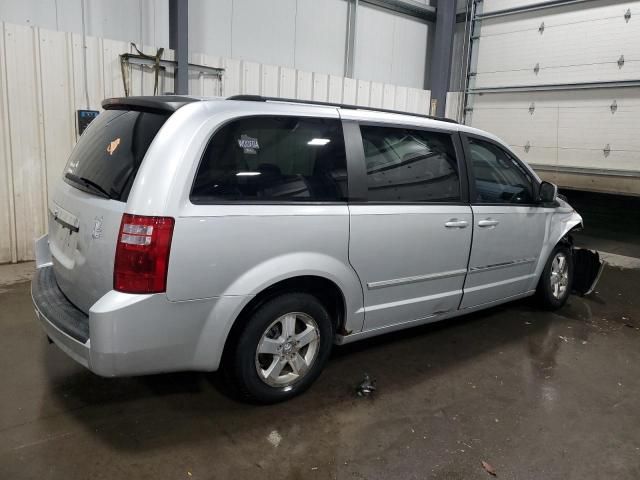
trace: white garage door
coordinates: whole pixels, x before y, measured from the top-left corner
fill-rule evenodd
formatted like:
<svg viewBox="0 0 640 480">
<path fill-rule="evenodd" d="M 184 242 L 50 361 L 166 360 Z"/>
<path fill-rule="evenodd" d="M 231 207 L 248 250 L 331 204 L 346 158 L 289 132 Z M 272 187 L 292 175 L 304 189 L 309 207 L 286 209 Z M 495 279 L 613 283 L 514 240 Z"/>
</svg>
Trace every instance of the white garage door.
<svg viewBox="0 0 640 480">
<path fill-rule="evenodd" d="M 476 73 L 470 84 L 470 96 L 467 123 L 499 135 L 525 160 L 543 170 L 553 167 L 559 170 L 587 173 L 633 176 L 640 173 L 640 55 L 640 2 L 587 1 L 563 6 L 488 18 L 480 20 L 479 38 L 474 45 L 477 55 Z M 482 13 L 487 14 L 501 9 L 539 3 L 519 0 L 485 0 Z M 540 87 L 563 89 L 540 91 Z"/>
</svg>

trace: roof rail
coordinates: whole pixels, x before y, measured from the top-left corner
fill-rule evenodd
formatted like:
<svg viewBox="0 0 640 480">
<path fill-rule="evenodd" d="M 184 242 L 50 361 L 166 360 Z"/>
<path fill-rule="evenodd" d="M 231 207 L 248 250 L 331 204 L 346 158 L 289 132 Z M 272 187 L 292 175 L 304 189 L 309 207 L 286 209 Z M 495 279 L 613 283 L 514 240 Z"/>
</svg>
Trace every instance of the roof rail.
<svg viewBox="0 0 640 480">
<path fill-rule="evenodd" d="M 406 115 L 424 118 L 451 123 L 457 124 L 460 122 L 447 118 L 406 112 L 395 110 L 386 109 L 354 105 L 308 100 L 292 99 L 288 98 L 272 97 L 268 97 L 257 95 L 236 95 L 227 97 L 227 100 L 252 101 L 257 102 L 265 102 L 269 101 L 280 102 L 326 106 L 348 109 L 373 111 L 387 113 Z"/>
</svg>

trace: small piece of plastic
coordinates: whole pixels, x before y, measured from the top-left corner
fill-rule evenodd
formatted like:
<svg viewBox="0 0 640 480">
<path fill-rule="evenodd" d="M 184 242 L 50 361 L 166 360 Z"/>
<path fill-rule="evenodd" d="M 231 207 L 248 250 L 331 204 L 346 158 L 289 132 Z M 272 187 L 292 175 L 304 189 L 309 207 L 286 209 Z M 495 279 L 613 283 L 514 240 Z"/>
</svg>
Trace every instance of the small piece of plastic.
<svg viewBox="0 0 640 480">
<path fill-rule="evenodd" d="M 364 397 L 369 396 L 376 391 L 376 381 L 371 379 L 369 375 L 365 372 L 363 380 L 357 387 L 356 390 L 356 394 L 360 397 Z"/>
</svg>

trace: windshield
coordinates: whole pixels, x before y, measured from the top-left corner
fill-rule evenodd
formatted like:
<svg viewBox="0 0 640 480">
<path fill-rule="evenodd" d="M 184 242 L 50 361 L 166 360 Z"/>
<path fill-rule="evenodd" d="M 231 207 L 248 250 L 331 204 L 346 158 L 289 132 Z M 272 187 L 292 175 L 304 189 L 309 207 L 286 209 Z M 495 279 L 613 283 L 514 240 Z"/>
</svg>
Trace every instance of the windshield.
<svg viewBox="0 0 640 480">
<path fill-rule="evenodd" d="M 80 138 L 70 157 L 65 170 L 64 180 L 75 187 L 91 193 L 120 201 L 126 202 L 131 186 L 146 152 L 159 130 L 167 119 L 169 115 L 136 111 L 108 110 L 99 115 Z"/>
</svg>

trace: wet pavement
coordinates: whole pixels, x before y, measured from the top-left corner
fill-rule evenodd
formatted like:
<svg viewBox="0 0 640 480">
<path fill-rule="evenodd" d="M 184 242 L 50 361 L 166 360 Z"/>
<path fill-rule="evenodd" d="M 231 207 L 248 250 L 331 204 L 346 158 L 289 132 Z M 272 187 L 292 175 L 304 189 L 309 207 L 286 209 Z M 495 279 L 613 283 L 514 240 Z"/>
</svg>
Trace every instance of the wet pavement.
<svg viewBox="0 0 640 480">
<path fill-rule="evenodd" d="M 640 478 L 640 379 L 640 313 L 638 305 L 640 270 L 607 268 L 596 293 L 588 298 L 571 297 L 569 304 L 555 314 L 539 311 L 530 299 L 435 325 L 417 328 L 336 349 L 326 371 L 308 393 L 287 403 L 262 408 L 240 404 L 220 394 L 217 375 L 189 373 L 122 379 L 104 379 L 89 373 L 47 342 L 31 311 L 28 282 L 0 287 L 0 479 L 148 478 L 153 479 L 284 478 L 327 479 L 340 478 L 429 478 L 448 479 L 489 478 L 480 462 L 487 461 L 501 478 L 535 479 Z M 355 390 L 366 372 L 377 381 L 378 389 L 372 397 L 356 397 Z"/>
</svg>

